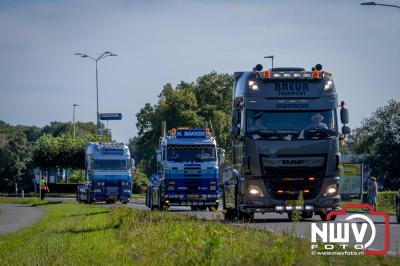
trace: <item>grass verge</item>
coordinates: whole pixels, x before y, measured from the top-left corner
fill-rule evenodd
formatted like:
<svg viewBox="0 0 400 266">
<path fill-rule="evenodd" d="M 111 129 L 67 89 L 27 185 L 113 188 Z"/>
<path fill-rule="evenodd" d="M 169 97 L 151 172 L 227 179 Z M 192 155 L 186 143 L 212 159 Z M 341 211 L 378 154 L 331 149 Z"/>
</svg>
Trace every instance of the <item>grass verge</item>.
<svg viewBox="0 0 400 266">
<path fill-rule="evenodd" d="M 45 209 L 47 214 L 31 226 L 14 233 L 0 236 L 0 265 L 136 265 L 273 265 L 328 265 L 332 264 L 369 265 L 398 265 L 400 260 L 392 257 L 361 257 L 311 256 L 309 241 L 289 235 L 233 226 L 215 221 L 202 221 L 189 216 L 173 214 L 166 212 L 145 212 L 123 207 L 107 208 L 97 205 L 88 205 L 71 202 L 41 202 L 35 199 L 27 199 L 17 201 Z M 2 198 L 0 202 L 12 201 Z"/>
</svg>

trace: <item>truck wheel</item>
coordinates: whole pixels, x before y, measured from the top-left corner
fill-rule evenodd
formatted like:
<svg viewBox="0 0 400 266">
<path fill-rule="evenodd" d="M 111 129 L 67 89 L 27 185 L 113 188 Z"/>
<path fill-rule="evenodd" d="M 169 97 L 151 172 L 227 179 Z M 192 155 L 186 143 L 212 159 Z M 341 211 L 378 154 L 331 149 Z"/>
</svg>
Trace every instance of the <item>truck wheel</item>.
<svg viewBox="0 0 400 266">
<path fill-rule="evenodd" d="M 240 212 L 238 217 L 237 218 L 238 220 L 246 223 L 250 223 L 254 218 L 254 212 Z"/>
<path fill-rule="evenodd" d="M 235 212 L 234 210 L 236 220 L 247 223 L 252 221 L 254 217 L 254 213 L 250 212 L 243 212 L 240 210 L 239 197 L 238 188 L 239 187 L 235 186 Z"/>
<path fill-rule="evenodd" d="M 223 208 L 224 216 L 224 220 L 229 221 L 235 220 L 234 219 L 235 215 L 234 214 L 234 210 L 230 208 L 227 208 L 225 204 L 226 202 L 225 197 L 225 193 L 223 193 Z"/>
<path fill-rule="evenodd" d="M 313 212 L 311 211 L 303 211 L 301 215 L 302 218 L 304 219 L 308 219 L 313 217 Z"/>
<path fill-rule="evenodd" d="M 399 224 L 400 222 L 400 202 L 397 203 L 396 214 L 396 219 Z"/>
<path fill-rule="evenodd" d="M 320 213 L 320 217 L 322 221 L 328 221 L 327 218 L 327 213 Z M 334 221 L 336 219 L 336 215 L 333 215 L 329 221 Z"/>
<path fill-rule="evenodd" d="M 153 205 L 153 201 L 152 197 L 150 197 L 149 202 L 149 207 L 151 211 L 154 211 L 155 210 L 155 206 Z"/>
<path fill-rule="evenodd" d="M 86 201 L 89 205 L 91 202 L 91 196 L 89 190 L 87 192 L 87 199 Z"/>
<path fill-rule="evenodd" d="M 198 206 L 198 208 L 200 211 L 204 211 L 208 208 L 205 206 Z"/>
<path fill-rule="evenodd" d="M 163 211 L 164 209 L 164 205 L 161 199 L 161 196 L 159 192 L 159 194 L 157 208 L 159 211 Z"/>
<path fill-rule="evenodd" d="M 130 201 L 128 200 L 124 200 L 123 199 L 122 204 L 126 204 Z"/>
<path fill-rule="evenodd" d="M 191 206 L 191 211 L 198 211 L 198 206 Z"/>
</svg>

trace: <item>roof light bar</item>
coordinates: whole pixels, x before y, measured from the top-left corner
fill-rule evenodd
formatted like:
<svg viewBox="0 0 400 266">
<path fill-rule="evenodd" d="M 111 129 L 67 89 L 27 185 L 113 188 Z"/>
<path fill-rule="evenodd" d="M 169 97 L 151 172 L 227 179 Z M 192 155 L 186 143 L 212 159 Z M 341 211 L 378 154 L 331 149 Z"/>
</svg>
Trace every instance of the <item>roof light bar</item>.
<svg viewBox="0 0 400 266">
<path fill-rule="evenodd" d="M 258 73 L 258 76 L 264 79 L 318 79 L 322 77 L 322 73 L 321 73 L 316 70 L 312 72 L 276 72 L 270 71 L 266 70 L 268 71 L 263 71 Z M 249 84 L 250 88 L 253 84 Z"/>
</svg>

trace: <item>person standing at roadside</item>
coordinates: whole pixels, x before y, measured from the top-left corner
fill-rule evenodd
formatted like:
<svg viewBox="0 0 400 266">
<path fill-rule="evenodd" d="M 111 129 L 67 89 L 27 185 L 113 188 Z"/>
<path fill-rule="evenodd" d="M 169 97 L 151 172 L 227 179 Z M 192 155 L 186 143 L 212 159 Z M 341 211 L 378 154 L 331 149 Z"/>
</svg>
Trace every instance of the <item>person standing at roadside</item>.
<svg viewBox="0 0 400 266">
<path fill-rule="evenodd" d="M 47 177 L 45 176 L 44 175 L 40 181 L 40 192 L 41 200 L 44 200 L 46 192 L 50 192 L 49 191 L 47 184 Z"/>
<path fill-rule="evenodd" d="M 376 177 L 372 176 L 371 175 L 370 182 L 368 190 L 368 203 L 373 207 L 375 211 L 377 207 L 376 200 L 378 194 L 378 190 L 377 186 Z"/>
</svg>

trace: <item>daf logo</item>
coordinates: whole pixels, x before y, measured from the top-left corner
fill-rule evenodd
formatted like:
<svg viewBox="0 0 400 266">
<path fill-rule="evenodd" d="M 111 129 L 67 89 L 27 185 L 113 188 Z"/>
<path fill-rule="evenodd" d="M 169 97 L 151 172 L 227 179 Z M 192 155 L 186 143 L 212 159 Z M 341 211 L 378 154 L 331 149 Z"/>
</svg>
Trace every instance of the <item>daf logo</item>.
<svg viewBox="0 0 400 266">
<path fill-rule="evenodd" d="M 303 160 L 282 160 L 282 164 L 287 165 L 298 165 L 303 164 L 306 162 Z"/>
</svg>

